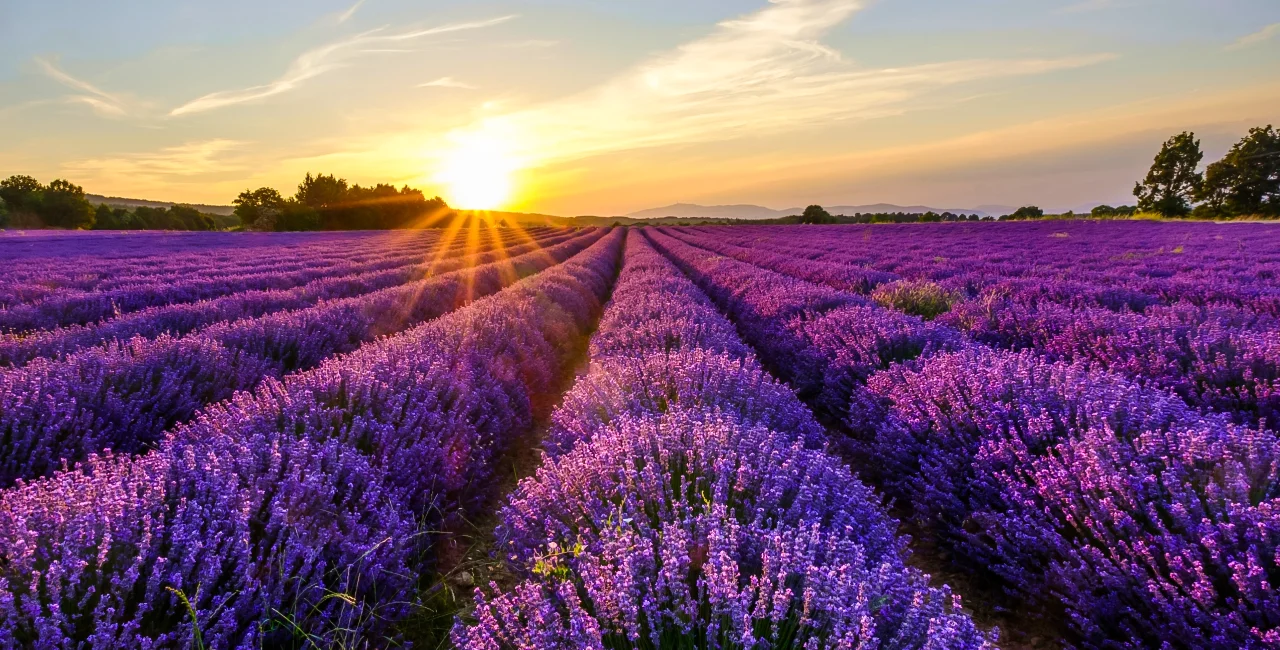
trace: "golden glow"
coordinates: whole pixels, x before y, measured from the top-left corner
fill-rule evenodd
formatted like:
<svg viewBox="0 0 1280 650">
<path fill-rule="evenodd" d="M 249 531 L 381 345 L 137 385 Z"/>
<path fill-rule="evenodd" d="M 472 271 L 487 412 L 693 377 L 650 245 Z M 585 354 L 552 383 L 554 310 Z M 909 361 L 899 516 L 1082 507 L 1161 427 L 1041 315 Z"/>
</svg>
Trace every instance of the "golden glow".
<svg viewBox="0 0 1280 650">
<path fill-rule="evenodd" d="M 505 207 L 511 199 L 513 191 L 512 173 L 518 168 L 517 162 L 498 138 L 482 133 L 470 133 L 456 139 L 454 148 L 443 158 L 443 167 L 436 180 L 447 187 L 447 201 L 455 208 L 475 210 L 494 210 Z"/>
</svg>

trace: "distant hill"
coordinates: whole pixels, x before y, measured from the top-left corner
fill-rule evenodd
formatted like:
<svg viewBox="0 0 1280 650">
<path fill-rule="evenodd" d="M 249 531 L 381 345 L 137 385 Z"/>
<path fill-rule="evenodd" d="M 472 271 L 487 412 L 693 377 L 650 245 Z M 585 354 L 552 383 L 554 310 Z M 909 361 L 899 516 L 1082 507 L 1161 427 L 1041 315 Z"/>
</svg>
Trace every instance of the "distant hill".
<svg viewBox="0 0 1280 650">
<path fill-rule="evenodd" d="M 649 209 L 631 213 L 625 216 L 637 219 L 647 219 L 668 217 L 685 218 L 719 218 L 742 219 L 770 219 L 787 216 L 791 213 L 754 205 L 729 205 L 711 206 L 679 203 L 664 207 Z"/>
<path fill-rule="evenodd" d="M 233 215 L 234 206 L 228 206 L 180 203 L 104 196 L 86 193 L 85 197 L 92 205 L 105 204 L 114 207 L 134 208 L 139 207 L 161 208 L 166 209 L 174 205 L 188 205 L 203 213 L 225 216 Z"/>
<path fill-rule="evenodd" d="M 666 207 L 647 209 L 631 213 L 625 216 L 637 219 L 647 219 L 669 217 L 690 219 L 695 218 L 728 219 L 771 219 L 802 214 L 805 208 L 791 208 L 778 210 L 756 205 L 731 205 L 707 206 L 692 204 L 678 203 Z M 949 212 L 957 214 L 977 214 L 981 216 L 999 216 L 1013 211 L 1013 208 L 1003 212 L 969 208 L 939 208 L 921 205 L 905 206 L 883 203 L 864 205 L 846 205 L 824 206 L 829 213 L 839 215 L 852 215 L 858 213 L 923 213 L 931 211 L 938 213 Z"/>
</svg>

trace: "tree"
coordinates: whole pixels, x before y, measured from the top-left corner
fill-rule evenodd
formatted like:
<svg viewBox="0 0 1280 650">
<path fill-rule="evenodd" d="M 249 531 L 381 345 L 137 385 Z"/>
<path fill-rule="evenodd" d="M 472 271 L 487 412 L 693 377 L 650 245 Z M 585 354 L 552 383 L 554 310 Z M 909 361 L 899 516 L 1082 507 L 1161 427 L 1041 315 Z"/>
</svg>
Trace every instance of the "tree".
<svg viewBox="0 0 1280 650">
<path fill-rule="evenodd" d="M 168 211 L 172 229 L 195 231 L 211 231 L 216 229 L 213 220 L 190 205 L 172 205 Z"/>
<path fill-rule="evenodd" d="M 245 190 L 232 202 L 235 206 L 234 212 L 244 226 L 253 227 L 263 216 L 272 217 L 284 209 L 286 200 L 275 188 L 263 187 L 256 190 Z"/>
<path fill-rule="evenodd" d="M 333 175 L 318 174 L 313 177 L 311 173 L 307 173 L 305 179 L 298 187 L 295 200 L 308 207 L 319 209 L 339 206 L 346 201 L 349 188 L 346 180 L 337 178 Z"/>
<path fill-rule="evenodd" d="M 43 185 L 33 177 L 22 175 L 14 175 L 0 182 L 0 197 L 4 202 L 8 210 L 13 213 L 25 212 L 34 213 L 38 211 L 44 189 Z"/>
<path fill-rule="evenodd" d="M 92 228 L 94 220 L 94 208 L 86 199 L 82 188 L 65 180 L 59 179 L 50 183 L 43 193 L 38 214 L 47 226 L 71 229 Z"/>
<path fill-rule="evenodd" d="M 1012 220 L 1038 219 L 1044 217 L 1044 211 L 1040 208 L 1036 206 L 1026 206 L 1018 208 L 1010 217 Z"/>
<path fill-rule="evenodd" d="M 95 211 L 94 222 L 94 230 L 100 230 L 115 229 L 115 216 L 111 206 L 105 204 L 99 204 Z"/>
<path fill-rule="evenodd" d="M 822 207 L 818 205 L 810 205 L 805 210 L 800 219 L 800 223 L 805 224 L 825 224 L 834 223 L 835 219 Z"/>
<path fill-rule="evenodd" d="M 1208 213 L 1232 216 L 1258 215 L 1263 216 L 1280 216 L 1280 132 L 1269 126 L 1252 128 L 1245 137 L 1233 146 L 1223 159 L 1208 166 L 1197 198 L 1205 203 Z"/>
<path fill-rule="evenodd" d="M 1203 157 L 1199 142 L 1191 132 L 1184 132 L 1169 139 L 1157 155 L 1145 179 L 1135 185 L 1134 194 L 1138 199 L 1138 209 L 1145 212 L 1153 212 L 1166 216 L 1184 216 L 1190 212 L 1190 200 L 1199 192 L 1203 177 L 1196 170 Z"/>
</svg>

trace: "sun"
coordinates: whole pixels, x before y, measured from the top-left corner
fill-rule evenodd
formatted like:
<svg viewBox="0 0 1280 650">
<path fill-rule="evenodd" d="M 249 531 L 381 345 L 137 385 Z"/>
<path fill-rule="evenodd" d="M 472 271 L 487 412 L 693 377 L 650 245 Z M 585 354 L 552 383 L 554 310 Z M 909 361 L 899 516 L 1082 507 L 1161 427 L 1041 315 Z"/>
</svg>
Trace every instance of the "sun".
<svg viewBox="0 0 1280 650">
<path fill-rule="evenodd" d="M 510 201 L 513 191 L 512 175 L 517 166 L 513 158 L 496 138 L 475 134 L 457 141 L 457 146 L 443 159 L 443 167 L 437 179 L 447 187 L 448 202 L 459 209 L 494 210 L 504 207 Z"/>
</svg>

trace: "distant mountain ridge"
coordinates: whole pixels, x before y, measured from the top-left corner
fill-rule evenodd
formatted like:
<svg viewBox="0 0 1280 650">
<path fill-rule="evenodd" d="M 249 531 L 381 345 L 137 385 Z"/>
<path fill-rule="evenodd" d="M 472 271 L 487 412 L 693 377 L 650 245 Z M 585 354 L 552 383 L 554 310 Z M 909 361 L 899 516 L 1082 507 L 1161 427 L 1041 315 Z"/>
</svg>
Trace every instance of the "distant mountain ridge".
<svg viewBox="0 0 1280 650">
<path fill-rule="evenodd" d="M 106 204 L 113 207 L 134 208 L 138 207 L 161 208 L 166 209 L 174 205 L 188 205 L 203 213 L 228 216 L 234 213 L 234 206 L 183 203 L 177 202 L 169 202 L 106 196 L 93 194 L 85 194 L 86 200 L 93 205 Z"/>
<path fill-rule="evenodd" d="M 802 214 L 805 208 L 791 208 L 778 210 L 756 205 L 728 205 L 708 206 L 684 203 L 678 203 L 669 206 L 648 209 L 630 213 L 625 216 L 638 219 L 644 219 L 668 217 L 691 218 L 770 219 Z M 1006 211 L 992 211 L 991 208 L 1002 208 L 1006 206 L 980 206 L 988 209 L 960 208 L 939 208 L 921 205 L 905 206 L 883 203 L 864 205 L 844 205 L 824 206 L 829 213 L 839 215 L 852 215 L 856 213 L 923 213 L 931 211 L 936 213 L 951 212 L 957 214 L 977 214 L 981 216 L 996 216 L 1013 212 L 1012 207 Z"/>
</svg>

